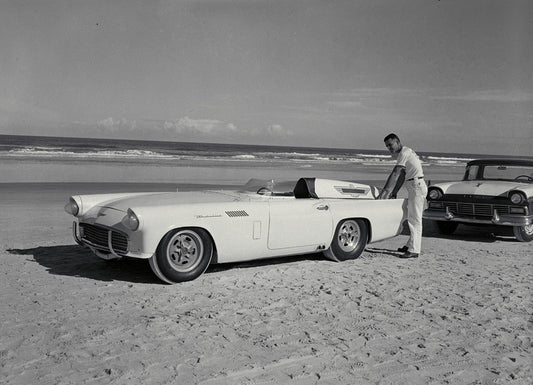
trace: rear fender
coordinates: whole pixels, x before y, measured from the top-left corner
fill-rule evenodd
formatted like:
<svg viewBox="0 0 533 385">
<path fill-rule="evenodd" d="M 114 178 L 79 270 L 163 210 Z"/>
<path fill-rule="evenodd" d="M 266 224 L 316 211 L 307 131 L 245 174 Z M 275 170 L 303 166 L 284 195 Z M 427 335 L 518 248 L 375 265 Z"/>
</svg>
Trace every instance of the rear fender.
<svg viewBox="0 0 533 385">
<path fill-rule="evenodd" d="M 369 227 L 369 243 L 393 237 L 401 233 L 403 226 L 403 222 L 407 216 L 407 199 L 389 199 L 387 200 L 363 201 L 353 201 L 347 200 L 343 202 L 335 203 L 334 202 L 330 205 L 334 220 L 337 225 L 342 219 L 350 218 L 359 219 L 364 219 Z"/>
</svg>

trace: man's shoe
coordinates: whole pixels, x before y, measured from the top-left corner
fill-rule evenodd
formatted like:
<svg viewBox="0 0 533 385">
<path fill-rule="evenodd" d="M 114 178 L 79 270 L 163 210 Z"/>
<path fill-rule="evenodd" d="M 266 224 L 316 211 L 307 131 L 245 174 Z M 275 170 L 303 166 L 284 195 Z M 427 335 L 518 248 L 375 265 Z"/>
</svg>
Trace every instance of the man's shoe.
<svg viewBox="0 0 533 385">
<path fill-rule="evenodd" d="M 408 246 L 404 246 L 402 247 L 397 249 L 398 252 L 402 252 L 404 253 L 408 251 Z"/>
<path fill-rule="evenodd" d="M 414 258 L 418 258 L 419 254 L 417 253 L 407 252 L 402 255 L 398 257 L 404 259 Z"/>
</svg>

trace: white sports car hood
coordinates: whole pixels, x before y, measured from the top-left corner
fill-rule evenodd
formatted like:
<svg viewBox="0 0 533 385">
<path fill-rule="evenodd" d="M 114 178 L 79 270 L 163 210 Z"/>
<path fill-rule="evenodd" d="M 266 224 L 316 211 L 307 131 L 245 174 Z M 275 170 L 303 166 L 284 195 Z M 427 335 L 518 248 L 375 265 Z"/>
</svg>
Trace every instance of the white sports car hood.
<svg viewBox="0 0 533 385">
<path fill-rule="evenodd" d="M 218 202 L 230 202 L 242 200 L 246 198 L 246 194 L 240 194 L 234 191 L 224 191 L 205 191 L 183 192 L 141 193 L 125 194 L 93 195 L 82 195 L 78 197 L 84 207 L 83 214 L 94 215 L 95 210 L 100 211 L 100 209 L 111 209 L 126 212 L 129 208 L 133 209 L 148 206 L 152 207 L 173 205 Z"/>
<path fill-rule="evenodd" d="M 503 181 L 489 181 L 478 180 L 474 181 L 463 181 L 446 183 L 436 184 L 435 186 L 441 188 L 445 194 L 474 195 L 497 196 L 505 194 L 512 190 L 518 190 L 527 192 L 533 188 L 533 187 L 525 186 L 524 183 L 509 182 Z"/>
<path fill-rule="evenodd" d="M 218 202 L 227 202 L 241 200 L 242 195 L 232 191 L 196 191 L 192 192 L 180 192 L 158 193 L 148 193 L 143 195 L 139 195 L 120 198 L 105 202 L 98 206 L 124 211 L 124 213 L 128 208 L 132 208 L 148 206 L 152 207 L 157 206 L 162 206 L 182 204 L 188 204 Z"/>
</svg>

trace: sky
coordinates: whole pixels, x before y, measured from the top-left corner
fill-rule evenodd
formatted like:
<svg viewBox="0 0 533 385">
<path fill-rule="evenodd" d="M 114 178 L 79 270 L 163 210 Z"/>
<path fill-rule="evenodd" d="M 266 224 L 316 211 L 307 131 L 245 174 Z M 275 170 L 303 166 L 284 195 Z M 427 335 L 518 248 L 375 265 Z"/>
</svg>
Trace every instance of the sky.
<svg viewBox="0 0 533 385">
<path fill-rule="evenodd" d="M 384 150 L 383 139 L 390 132 L 398 133 L 403 143 L 416 151 L 533 156 L 533 1 L 529 0 L 79 0 L 0 0 L 0 134 L 36 135 L 325 147 Z"/>
</svg>

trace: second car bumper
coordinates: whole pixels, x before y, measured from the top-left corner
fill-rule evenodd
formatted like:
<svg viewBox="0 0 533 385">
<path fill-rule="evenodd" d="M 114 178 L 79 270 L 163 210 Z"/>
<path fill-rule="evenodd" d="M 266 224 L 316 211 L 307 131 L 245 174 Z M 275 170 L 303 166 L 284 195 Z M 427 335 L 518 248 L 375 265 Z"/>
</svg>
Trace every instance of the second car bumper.
<svg viewBox="0 0 533 385">
<path fill-rule="evenodd" d="M 484 219 L 455 214 L 448 210 L 444 211 L 425 210 L 422 217 L 425 219 L 441 221 L 446 221 L 476 224 L 492 224 L 508 226 L 528 226 L 533 224 L 533 215 L 526 216 L 524 215 L 499 215 L 496 211 L 491 218 Z"/>
</svg>

